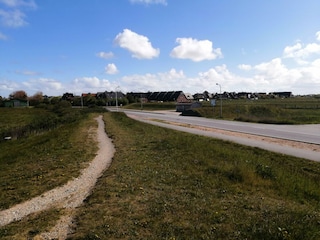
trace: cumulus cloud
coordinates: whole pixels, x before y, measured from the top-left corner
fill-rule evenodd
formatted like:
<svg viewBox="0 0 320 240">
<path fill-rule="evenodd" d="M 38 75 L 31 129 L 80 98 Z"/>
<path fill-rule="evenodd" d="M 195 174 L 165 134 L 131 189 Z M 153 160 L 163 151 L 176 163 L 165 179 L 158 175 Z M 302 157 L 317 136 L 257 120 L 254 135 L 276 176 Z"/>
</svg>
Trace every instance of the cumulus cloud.
<svg viewBox="0 0 320 240">
<path fill-rule="evenodd" d="M 46 78 L 41 78 L 37 79 L 34 79 L 27 81 L 22 82 L 23 87 L 21 88 L 24 89 L 28 88 L 27 92 L 36 92 L 40 91 L 44 93 L 44 94 L 57 95 L 61 95 L 61 91 L 65 89 L 63 89 L 63 84 L 59 81 L 54 79 Z"/>
<path fill-rule="evenodd" d="M 74 80 L 74 84 L 84 86 L 82 87 L 95 88 L 100 87 L 100 82 L 99 78 L 95 77 L 83 77 L 81 78 L 77 78 Z"/>
<path fill-rule="evenodd" d="M 301 65 L 304 65 L 309 63 L 305 60 L 309 58 L 309 57 L 313 57 L 317 55 L 320 55 L 320 43 L 309 43 L 305 45 L 301 42 L 297 42 L 295 45 L 291 46 L 286 46 L 284 49 L 283 54 L 283 58 L 291 58 Z M 320 41 L 320 31 L 319 31 L 315 34 L 316 36 L 316 40 Z"/>
<path fill-rule="evenodd" d="M 97 57 L 105 59 L 109 59 L 114 57 L 114 54 L 111 52 L 100 52 L 96 54 Z"/>
<path fill-rule="evenodd" d="M 285 47 L 284 52 L 284 58 L 306 58 L 313 54 L 320 54 L 320 44 L 314 43 L 307 44 L 305 47 L 300 43 L 297 43 L 296 45 L 290 46 Z"/>
<path fill-rule="evenodd" d="M 174 58 L 185 59 L 189 59 L 193 61 L 198 62 L 205 60 L 212 60 L 217 58 L 221 58 L 223 56 L 220 48 L 214 49 L 213 46 L 212 42 L 208 40 L 200 40 L 189 38 L 177 38 L 176 41 L 179 45 L 172 50 L 170 56 Z"/>
<path fill-rule="evenodd" d="M 108 64 L 105 69 L 105 70 L 107 74 L 111 74 L 111 75 L 113 74 L 117 74 L 118 72 L 118 70 L 115 64 L 111 63 L 112 64 Z"/>
<path fill-rule="evenodd" d="M 131 3 L 135 3 L 150 4 L 160 4 L 167 5 L 167 1 L 165 0 L 130 0 Z"/>
<path fill-rule="evenodd" d="M 238 68 L 242 70 L 248 71 L 252 69 L 251 65 L 244 64 L 240 64 L 239 66 L 238 64 Z"/>
<path fill-rule="evenodd" d="M 123 32 L 118 34 L 114 40 L 116 44 L 132 53 L 132 57 L 140 59 L 151 59 L 159 56 L 161 50 L 157 49 L 153 48 L 153 47 L 148 38 L 142 35 L 140 35 L 128 29 L 124 29 Z"/>
<path fill-rule="evenodd" d="M 182 70 L 178 71 L 173 68 L 166 72 L 161 72 L 153 74 L 147 73 L 142 75 L 138 74 L 127 76 L 121 77 L 121 83 L 130 91 L 164 91 L 181 90 L 181 86 L 186 85 L 186 77 Z"/>
<path fill-rule="evenodd" d="M 72 81 L 72 89 L 75 89 L 75 91 L 80 93 L 83 92 L 93 92 L 91 93 L 105 91 L 109 89 L 115 89 L 116 86 L 106 79 L 100 79 L 97 77 L 80 77 L 82 78 L 77 78 Z"/>
<path fill-rule="evenodd" d="M 320 59 L 316 59 L 303 66 L 298 65 L 289 67 L 284 64 L 283 59 L 279 58 L 274 59 L 253 65 L 240 64 L 238 68 L 248 71 L 245 77 L 234 73 L 224 64 L 210 68 L 206 71 L 200 72 L 194 76 L 186 76 L 182 70 L 178 71 L 174 68 L 166 72 L 152 73 L 148 73 L 141 75 L 133 75 L 122 77 L 119 81 L 119 85 L 126 86 L 122 88 L 129 91 L 160 91 L 181 90 L 192 93 L 207 91 L 212 92 L 219 92 L 219 88 L 216 83 L 220 84 L 223 91 L 234 91 L 239 92 L 243 91 L 258 92 L 291 91 L 295 94 L 308 94 L 317 93 L 320 86 Z"/>
</svg>

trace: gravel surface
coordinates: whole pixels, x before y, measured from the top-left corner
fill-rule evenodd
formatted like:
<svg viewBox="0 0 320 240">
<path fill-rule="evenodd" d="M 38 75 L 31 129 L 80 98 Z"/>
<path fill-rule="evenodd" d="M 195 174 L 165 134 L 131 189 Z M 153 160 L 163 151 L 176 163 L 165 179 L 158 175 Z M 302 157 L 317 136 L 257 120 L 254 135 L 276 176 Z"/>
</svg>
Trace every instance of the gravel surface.
<svg viewBox="0 0 320 240">
<path fill-rule="evenodd" d="M 96 156 L 86 169 L 84 169 L 79 177 L 72 180 L 60 187 L 51 190 L 39 196 L 0 212 L 0 226 L 4 226 L 14 221 L 20 220 L 30 214 L 40 212 L 53 207 L 64 208 L 67 214 L 61 217 L 54 228 L 48 232 L 42 233 L 35 238 L 38 239 L 65 239 L 70 232 L 72 226 L 73 216 L 76 207 L 80 206 L 85 198 L 89 195 L 97 180 L 110 165 L 115 151 L 112 141 L 108 137 L 105 132 L 102 115 L 95 119 L 98 121 L 97 137 L 99 145 L 99 149 Z"/>
</svg>

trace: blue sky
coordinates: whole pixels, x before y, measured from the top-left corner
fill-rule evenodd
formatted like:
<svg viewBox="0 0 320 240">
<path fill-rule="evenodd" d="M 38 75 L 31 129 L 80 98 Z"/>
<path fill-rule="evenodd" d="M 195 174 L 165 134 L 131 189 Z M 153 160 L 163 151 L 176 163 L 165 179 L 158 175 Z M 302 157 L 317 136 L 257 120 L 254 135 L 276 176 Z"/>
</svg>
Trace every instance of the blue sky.
<svg viewBox="0 0 320 240">
<path fill-rule="evenodd" d="M 23 90 L 30 96 L 40 91 L 48 96 L 59 96 L 66 92 L 71 92 L 78 95 L 82 93 L 120 90 L 124 92 L 181 90 L 187 93 L 208 92 L 219 92 L 218 82 L 223 91 L 240 91 L 258 92 L 291 91 L 295 94 L 320 94 L 320 0 L 270 0 L 266 1 L 246 0 L 107 0 L 0 0 L 0 96 L 7 97 L 14 91 Z"/>
</svg>

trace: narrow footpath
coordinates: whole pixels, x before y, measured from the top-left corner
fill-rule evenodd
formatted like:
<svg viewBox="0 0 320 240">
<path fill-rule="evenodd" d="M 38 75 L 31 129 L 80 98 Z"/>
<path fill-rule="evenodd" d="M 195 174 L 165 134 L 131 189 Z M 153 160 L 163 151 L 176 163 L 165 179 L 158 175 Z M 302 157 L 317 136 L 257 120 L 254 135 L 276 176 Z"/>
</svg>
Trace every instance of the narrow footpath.
<svg viewBox="0 0 320 240">
<path fill-rule="evenodd" d="M 54 227 L 49 232 L 43 233 L 37 236 L 37 239 L 65 239 L 70 232 L 72 226 L 73 216 L 75 209 L 82 204 L 85 199 L 89 196 L 91 191 L 95 185 L 97 180 L 110 165 L 115 152 L 115 148 L 105 132 L 104 123 L 101 115 L 95 119 L 98 121 L 97 138 L 99 146 L 99 149 L 96 156 L 86 169 L 83 169 L 81 175 L 77 178 L 71 180 L 66 184 L 60 187 L 51 190 L 39 196 L 0 212 L 0 227 L 8 224 L 12 222 L 20 220 L 32 213 L 37 213 L 52 208 L 64 208 L 67 215 L 62 216 Z"/>
</svg>

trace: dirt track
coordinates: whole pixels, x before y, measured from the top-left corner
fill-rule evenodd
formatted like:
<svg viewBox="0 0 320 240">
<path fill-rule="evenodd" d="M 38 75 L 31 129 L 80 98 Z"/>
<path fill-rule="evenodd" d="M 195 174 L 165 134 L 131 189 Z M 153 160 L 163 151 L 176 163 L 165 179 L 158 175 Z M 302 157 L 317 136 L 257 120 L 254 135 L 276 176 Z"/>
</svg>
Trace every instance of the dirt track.
<svg viewBox="0 0 320 240">
<path fill-rule="evenodd" d="M 98 121 L 97 137 L 99 145 L 99 149 L 96 156 L 86 169 L 84 169 L 79 177 L 69 181 L 68 183 L 60 187 L 51 190 L 39 196 L 0 212 L 0 227 L 21 219 L 29 215 L 30 214 L 40 212 L 52 208 L 64 208 L 67 215 L 62 216 L 57 223 L 55 227 L 48 232 L 42 233 L 35 238 L 38 239 L 65 239 L 70 231 L 72 224 L 74 209 L 82 204 L 83 200 L 89 195 L 97 180 L 102 174 L 104 170 L 110 166 L 115 150 L 111 140 L 106 136 L 102 115 L 95 119 Z"/>
</svg>

